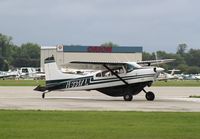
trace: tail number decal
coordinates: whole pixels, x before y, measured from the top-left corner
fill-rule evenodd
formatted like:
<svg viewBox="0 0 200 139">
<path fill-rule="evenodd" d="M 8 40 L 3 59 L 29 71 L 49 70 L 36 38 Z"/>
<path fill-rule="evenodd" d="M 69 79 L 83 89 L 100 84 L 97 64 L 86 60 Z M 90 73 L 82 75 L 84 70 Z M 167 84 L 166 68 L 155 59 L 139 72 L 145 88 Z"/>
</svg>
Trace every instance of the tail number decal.
<svg viewBox="0 0 200 139">
<path fill-rule="evenodd" d="M 66 86 L 66 88 L 73 88 L 77 87 L 84 86 L 88 85 L 90 82 L 90 78 L 83 78 L 85 79 L 80 79 L 67 81 Z"/>
</svg>

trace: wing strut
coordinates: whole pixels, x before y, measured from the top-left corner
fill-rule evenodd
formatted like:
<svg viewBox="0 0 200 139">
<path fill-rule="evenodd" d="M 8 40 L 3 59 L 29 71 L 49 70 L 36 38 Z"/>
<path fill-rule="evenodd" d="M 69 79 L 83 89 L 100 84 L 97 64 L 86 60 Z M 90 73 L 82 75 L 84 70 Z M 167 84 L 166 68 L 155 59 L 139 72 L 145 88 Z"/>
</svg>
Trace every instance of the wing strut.
<svg viewBox="0 0 200 139">
<path fill-rule="evenodd" d="M 130 84 L 123 79 L 116 73 L 105 64 L 102 65 L 108 70 L 119 79 L 124 83 L 127 85 L 128 85 Z"/>
</svg>

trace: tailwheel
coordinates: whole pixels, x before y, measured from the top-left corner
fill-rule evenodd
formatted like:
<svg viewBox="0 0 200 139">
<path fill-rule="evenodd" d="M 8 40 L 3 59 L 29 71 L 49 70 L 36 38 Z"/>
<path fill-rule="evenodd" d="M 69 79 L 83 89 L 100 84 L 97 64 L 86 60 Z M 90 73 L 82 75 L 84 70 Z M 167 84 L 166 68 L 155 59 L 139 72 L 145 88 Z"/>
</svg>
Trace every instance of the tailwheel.
<svg viewBox="0 0 200 139">
<path fill-rule="evenodd" d="M 132 94 L 128 93 L 129 94 L 125 94 L 123 97 L 125 101 L 131 101 L 133 97 Z"/>
<path fill-rule="evenodd" d="M 45 94 L 51 92 L 49 90 L 45 90 L 42 94 L 42 98 L 44 99 L 45 98 Z"/>
<path fill-rule="evenodd" d="M 155 98 L 155 96 L 153 92 L 149 91 L 148 93 L 147 91 L 145 96 L 148 101 L 153 101 Z"/>
<path fill-rule="evenodd" d="M 42 97 L 44 100 L 45 96 L 45 93 L 42 93 Z"/>
</svg>

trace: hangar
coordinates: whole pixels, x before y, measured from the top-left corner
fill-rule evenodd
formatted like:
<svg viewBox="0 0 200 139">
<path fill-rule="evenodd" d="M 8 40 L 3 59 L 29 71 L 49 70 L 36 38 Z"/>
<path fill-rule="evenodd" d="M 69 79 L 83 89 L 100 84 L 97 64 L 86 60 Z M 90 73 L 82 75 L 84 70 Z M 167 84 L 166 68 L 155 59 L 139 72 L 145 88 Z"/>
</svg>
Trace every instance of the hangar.
<svg viewBox="0 0 200 139">
<path fill-rule="evenodd" d="M 54 55 L 57 65 L 59 66 L 63 64 L 67 63 L 71 61 L 98 61 L 118 62 L 137 61 L 141 61 L 142 59 L 142 54 L 143 48 L 140 46 L 122 46 L 116 47 L 96 46 L 90 46 L 72 45 L 59 45 L 55 46 L 41 46 L 41 68 L 43 71 L 44 67 L 44 59 L 53 55 Z"/>
</svg>

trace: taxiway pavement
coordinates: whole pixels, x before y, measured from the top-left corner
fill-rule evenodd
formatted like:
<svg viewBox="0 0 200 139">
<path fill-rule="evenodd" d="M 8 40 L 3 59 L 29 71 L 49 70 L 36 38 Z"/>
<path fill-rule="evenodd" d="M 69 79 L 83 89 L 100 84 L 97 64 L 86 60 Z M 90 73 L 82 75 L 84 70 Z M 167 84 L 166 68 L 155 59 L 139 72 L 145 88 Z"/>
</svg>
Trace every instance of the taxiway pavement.
<svg viewBox="0 0 200 139">
<path fill-rule="evenodd" d="M 125 102 L 122 97 L 113 97 L 107 96 L 96 91 L 73 91 L 75 92 L 69 91 L 62 92 L 60 91 L 54 91 L 47 94 L 45 99 L 41 99 L 42 93 L 33 90 L 34 87 L 0 87 L 0 109 L 4 109 L 27 110 L 81 110 L 114 111 L 167 111 L 190 112 L 200 112 L 200 98 L 189 98 L 190 95 L 196 95 L 200 96 L 200 87 L 154 87 L 146 88 L 146 90 L 152 91 L 155 93 L 156 97 L 154 101 L 148 101 L 145 99 L 145 95 L 142 91 L 140 94 L 133 97 L 133 101 L 129 102 Z"/>
</svg>

